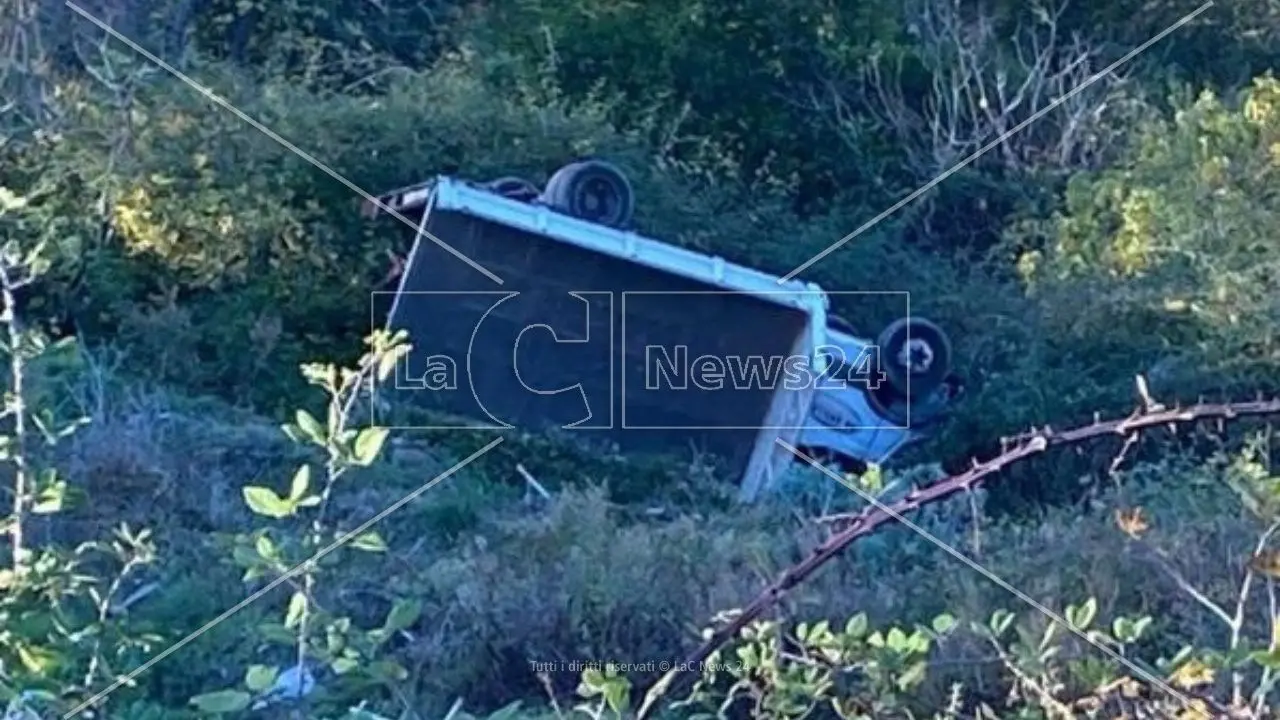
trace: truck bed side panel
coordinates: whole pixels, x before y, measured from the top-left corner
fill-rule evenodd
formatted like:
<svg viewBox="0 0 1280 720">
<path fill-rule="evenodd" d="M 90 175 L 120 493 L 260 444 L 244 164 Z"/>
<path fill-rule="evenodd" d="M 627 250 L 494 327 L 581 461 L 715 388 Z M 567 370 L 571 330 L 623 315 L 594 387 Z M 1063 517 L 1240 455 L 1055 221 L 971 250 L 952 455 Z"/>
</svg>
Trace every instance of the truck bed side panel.
<svg viewBox="0 0 1280 720">
<path fill-rule="evenodd" d="M 583 419 L 584 394 L 591 416 L 578 430 L 586 440 L 604 440 L 626 450 L 684 453 L 694 449 L 712 453 L 738 473 L 744 472 L 761 427 L 767 426 L 779 376 L 727 377 L 721 389 L 700 389 L 691 381 L 683 388 L 655 370 L 654 358 L 666 357 L 668 368 L 688 368 L 698 357 L 784 359 L 803 347 L 811 317 L 803 310 L 744 294 L 721 291 L 708 284 L 457 212 L 430 210 L 425 229 L 503 279 L 500 286 L 424 237 L 418 241 L 404 276 L 390 325 L 407 330 L 414 346 L 404 384 L 452 361 L 458 369 L 457 382 L 451 387 L 397 392 L 394 396 L 463 417 L 498 420 L 530 431 L 557 428 Z M 552 391 L 581 384 L 582 393 Z M 525 331 L 541 323 L 551 327 Z"/>
</svg>

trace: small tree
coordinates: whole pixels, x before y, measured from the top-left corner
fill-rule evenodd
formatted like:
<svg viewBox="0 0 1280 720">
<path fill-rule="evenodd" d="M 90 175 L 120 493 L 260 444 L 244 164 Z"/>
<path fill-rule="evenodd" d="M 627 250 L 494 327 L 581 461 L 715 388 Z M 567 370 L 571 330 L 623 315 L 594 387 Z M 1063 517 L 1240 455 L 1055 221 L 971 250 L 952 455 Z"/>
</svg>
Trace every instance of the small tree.
<svg viewBox="0 0 1280 720">
<path fill-rule="evenodd" d="M 53 544 L 37 548 L 27 532 L 35 517 L 61 512 L 69 498 L 69 485 L 48 460 L 49 450 L 88 421 L 83 417 L 60 423 L 49 409 L 32 405 L 31 367 L 52 352 L 68 348 L 72 337 L 53 342 L 33 323 L 23 322 L 22 298 L 50 267 L 48 248 L 62 230 L 55 213 L 41 203 L 51 188 L 42 183 L 21 194 L 0 185 L 0 323 L 6 328 L 0 347 L 9 362 L 0 417 L 6 427 L 0 433 L 0 462 L 12 468 L 11 506 L 3 521 L 9 558 L 6 569 L 0 571 L 0 665 L 0 697 L 15 713 L 35 699 L 54 702 L 63 694 L 82 693 L 104 680 L 115 680 L 114 668 L 126 663 L 133 651 L 146 650 L 160 639 L 153 635 L 130 636 L 122 619 L 132 600 L 119 598 L 138 572 L 155 559 L 149 531 L 119 527 L 112 542 L 86 542 L 68 550 Z"/>
<path fill-rule="evenodd" d="M 352 427 L 352 412 L 374 378 L 384 382 L 409 349 L 404 335 L 379 332 L 366 339 L 368 350 L 354 368 L 340 368 L 330 364 L 305 364 L 301 370 L 308 383 L 323 390 L 327 397 L 326 421 L 321 421 L 305 410 L 296 410 L 294 422 L 282 426 L 289 439 L 315 450 L 321 471 L 318 484 L 311 463 L 301 465 L 294 474 L 287 493 L 281 495 L 269 487 L 254 485 L 243 488 L 245 502 L 255 516 L 277 521 L 301 521 L 305 512 L 310 515 L 299 536 L 269 526 L 238 536 L 233 559 L 245 569 L 244 580 L 251 583 L 272 574 L 278 576 L 259 593 L 286 583 L 292 590 L 281 622 L 263 626 L 264 637 L 271 645 L 292 647 L 292 661 L 253 665 L 246 670 L 241 686 L 195 696 L 190 703 L 206 713 L 226 713 L 261 707 L 280 700 L 300 700 L 310 694 L 323 670 L 348 678 L 356 677 L 377 684 L 394 684 L 409 677 L 406 669 L 381 656 L 384 644 L 396 634 L 416 622 L 421 609 L 416 600 L 396 599 L 380 627 L 368 630 L 357 628 L 350 617 L 326 610 L 318 595 L 322 566 L 332 567 L 337 558 L 331 553 L 344 547 L 371 553 L 386 552 L 387 546 L 379 534 L 365 526 L 352 531 L 339 530 L 329 512 L 336 487 L 352 470 L 371 465 L 378 459 L 388 434 L 387 427 Z"/>
</svg>

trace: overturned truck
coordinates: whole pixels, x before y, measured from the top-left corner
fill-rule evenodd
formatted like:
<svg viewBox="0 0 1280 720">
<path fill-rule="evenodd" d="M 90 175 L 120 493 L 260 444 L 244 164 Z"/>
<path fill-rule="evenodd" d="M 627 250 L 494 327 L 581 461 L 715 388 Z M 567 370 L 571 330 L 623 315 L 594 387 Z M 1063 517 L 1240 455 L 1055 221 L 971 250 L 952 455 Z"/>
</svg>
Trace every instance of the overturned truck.
<svg viewBox="0 0 1280 720">
<path fill-rule="evenodd" d="M 560 431 L 628 453 L 706 453 L 740 481 L 742 499 L 751 501 L 775 486 L 782 471 L 798 459 L 792 448 L 848 471 L 887 460 L 905 445 L 926 436 L 958 393 L 959 383 L 950 372 L 950 344 L 944 332 L 926 319 L 905 315 L 871 339 L 830 312 L 831 295 L 814 284 L 793 281 L 639 235 L 630 228 L 636 199 L 625 174 L 608 162 L 592 158 L 561 167 L 542 189 L 516 177 L 478 184 L 444 176 L 384 194 L 365 208 L 369 214 L 391 211 L 418 228 L 397 289 L 375 298 L 373 322 L 408 332 L 413 349 L 379 396 L 394 403 L 408 402 L 466 422 L 452 426 L 470 429 Z"/>
</svg>

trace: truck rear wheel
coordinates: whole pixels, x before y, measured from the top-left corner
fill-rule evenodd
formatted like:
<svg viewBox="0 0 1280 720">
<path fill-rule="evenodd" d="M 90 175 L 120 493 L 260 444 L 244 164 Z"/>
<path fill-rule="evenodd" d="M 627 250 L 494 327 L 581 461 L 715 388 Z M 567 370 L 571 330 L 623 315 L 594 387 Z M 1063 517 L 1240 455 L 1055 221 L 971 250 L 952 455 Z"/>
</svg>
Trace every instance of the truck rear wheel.
<svg viewBox="0 0 1280 720">
<path fill-rule="evenodd" d="M 497 179 L 486 184 L 487 188 L 493 192 L 508 198 L 524 202 L 530 202 L 538 197 L 539 191 L 535 184 L 522 178 L 511 176 Z"/>
<path fill-rule="evenodd" d="M 948 337 L 940 327 L 926 319 L 910 317 L 897 320 L 884 329 L 877 339 L 882 366 L 888 381 L 898 395 L 911 398 L 928 397 L 940 387 L 951 371 L 951 346 Z"/>
<path fill-rule="evenodd" d="M 622 228 L 631 223 L 635 202 L 633 189 L 623 172 L 613 164 L 600 160 L 586 160 L 562 167 L 552 176 L 542 194 L 541 199 L 547 205 L 573 217 L 614 228 Z"/>
</svg>

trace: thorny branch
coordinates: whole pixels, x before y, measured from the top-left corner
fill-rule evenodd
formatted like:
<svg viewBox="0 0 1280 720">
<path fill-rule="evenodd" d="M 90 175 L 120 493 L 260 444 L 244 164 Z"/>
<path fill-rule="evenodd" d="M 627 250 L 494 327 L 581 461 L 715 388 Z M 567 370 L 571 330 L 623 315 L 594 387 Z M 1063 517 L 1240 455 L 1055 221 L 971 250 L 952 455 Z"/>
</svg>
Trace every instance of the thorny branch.
<svg viewBox="0 0 1280 720">
<path fill-rule="evenodd" d="M 642 720 L 656 710 L 657 702 L 692 668 L 698 667 L 795 588 L 858 539 L 868 536 L 897 518 L 961 492 L 972 490 L 990 476 L 1054 447 L 1072 445 L 1100 438 L 1118 436 L 1125 438 L 1148 429 L 1213 420 L 1223 422 L 1240 418 L 1280 415 L 1280 398 L 1232 403 L 1199 403 L 1186 407 L 1167 408 L 1144 399 L 1144 404 L 1127 417 L 1104 421 L 1097 419 L 1088 425 L 1058 432 L 1047 426 L 1007 440 L 1005 451 L 984 462 L 975 461 L 968 471 L 947 477 L 925 488 L 916 489 L 895 503 L 868 507 L 859 513 L 848 516 L 841 529 L 813 550 L 807 558 L 787 569 L 727 623 L 711 632 L 707 639 L 680 664 L 647 689 L 638 717 Z"/>
</svg>

